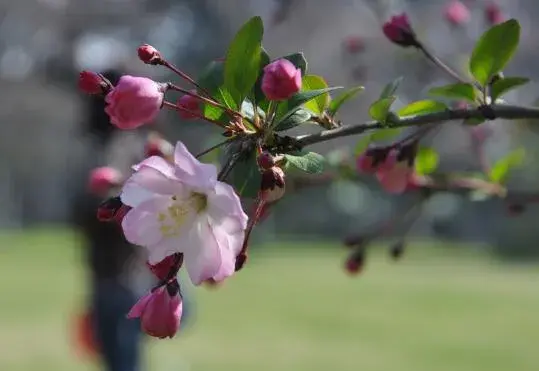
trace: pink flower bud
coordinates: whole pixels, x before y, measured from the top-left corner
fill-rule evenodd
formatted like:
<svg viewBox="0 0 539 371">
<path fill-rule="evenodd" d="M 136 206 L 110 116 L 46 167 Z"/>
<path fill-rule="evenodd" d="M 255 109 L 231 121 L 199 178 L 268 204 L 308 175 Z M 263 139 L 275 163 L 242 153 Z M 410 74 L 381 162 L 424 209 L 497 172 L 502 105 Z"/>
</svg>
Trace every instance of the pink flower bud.
<svg viewBox="0 0 539 371">
<path fill-rule="evenodd" d="M 267 99 L 277 101 L 286 100 L 301 90 L 302 82 L 301 70 L 295 67 L 293 63 L 284 58 L 275 61 L 265 66 L 262 79 L 262 84 L 261 88 Z"/>
<path fill-rule="evenodd" d="M 361 250 L 354 251 L 347 259 L 345 263 L 345 269 L 348 274 L 352 275 L 356 275 L 360 273 L 364 267 L 365 261 L 365 253 L 364 249 L 359 249 Z"/>
<path fill-rule="evenodd" d="M 154 265 L 146 263 L 151 272 L 160 280 L 164 281 L 168 278 L 171 279 L 175 277 L 183 262 L 183 254 L 179 253 L 176 253 L 168 256 L 160 262 Z"/>
<path fill-rule="evenodd" d="M 120 185 L 122 181 L 122 174 L 116 169 L 109 167 L 100 167 L 91 171 L 89 178 L 88 184 L 88 188 L 89 192 L 95 195 L 99 196 L 103 196 L 107 194 L 110 190 L 112 188 Z"/>
<path fill-rule="evenodd" d="M 125 75 L 120 78 L 118 85 L 111 90 L 107 95 L 105 99 L 107 106 L 104 111 L 109 115 L 112 124 L 121 129 L 134 129 L 146 123 L 152 122 L 158 114 L 162 106 L 164 98 L 164 86 L 148 78 Z"/>
<path fill-rule="evenodd" d="M 182 301 L 179 292 L 179 286 L 177 281 L 173 281 L 165 286 L 161 286 L 143 297 L 133 306 L 127 316 L 129 318 L 140 318 L 142 330 L 148 335 L 159 338 L 174 337 L 179 328 L 182 312 Z"/>
<path fill-rule="evenodd" d="M 198 118 L 197 114 L 201 114 L 201 109 L 200 105 L 201 103 L 200 99 L 196 97 L 191 95 L 185 94 L 178 100 L 177 106 L 184 109 L 178 111 L 179 115 L 182 119 L 187 120 Z M 191 92 L 196 93 L 196 90 L 192 90 Z"/>
<path fill-rule="evenodd" d="M 99 74 L 89 71 L 81 71 L 79 77 L 78 86 L 81 91 L 87 94 L 93 95 L 102 94 L 106 93 L 110 88 L 110 83 Z"/>
<path fill-rule="evenodd" d="M 416 38 L 415 34 L 410 24 L 408 17 L 406 13 L 401 13 L 403 14 L 394 16 L 388 21 L 383 25 L 383 32 L 386 37 L 392 42 L 398 45 L 405 47 L 411 47 L 409 46 L 419 47 L 420 45 Z"/>
<path fill-rule="evenodd" d="M 113 218 L 114 221 L 119 225 L 121 225 L 124 218 L 127 214 L 127 213 L 133 208 L 127 205 L 122 205 L 115 214 Z"/>
<path fill-rule="evenodd" d="M 492 1 L 488 3 L 487 4 L 485 8 L 485 17 L 487 21 L 490 25 L 493 25 L 501 23 L 504 21 L 504 16 L 502 13 L 501 9 L 498 4 L 493 1 Z"/>
<path fill-rule="evenodd" d="M 456 26 L 461 25 L 470 21 L 471 15 L 470 17 L 470 12 L 467 6 L 458 0 L 452 0 L 446 7 L 444 13 L 447 21 Z"/>
<path fill-rule="evenodd" d="M 275 160 L 273 156 L 268 152 L 262 152 L 257 158 L 257 162 L 260 168 L 264 169 L 265 170 L 272 168 L 275 164 Z"/>
<path fill-rule="evenodd" d="M 126 206 L 122 203 L 121 198 L 117 196 L 118 197 L 112 197 L 105 200 L 99 205 L 97 212 L 97 220 L 104 222 L 109 222 L 114 220 L 116 215 L 122 208 Z"/>
<path fill-rule="evenodd" d="M 162 61 L 162 57 L 160 53 L 157 49 L 152 46 L 147 44 L 143 44 L 138 48 L 137 52 L 140 60 L 146 64 L 157 64 Z"/>
<path fill-rule="evenodd" d="M 360 36 L 354 35 L 350 36 L 348 36 L 344 41 L 344 46 L 347 52 L 354 54 L 358 53 L 364 50 L 365 47 L 363 39 Z"/>
<path fill-rule="evenodd" d="M 369 154 L 365 153 L 364 153 L 357 158 L 356 164 L 357 170 L 359 173 L 370 174 L 374 174 L 376 171 L 377 166 L 373 166 L 375 162 L 373 156 L 369 156 Z"/>
<path fill-rule="evenodd" d="M 266 170 L 262 173 L 260 191 L 260 197 L 266 202 L 274 202 L 278 200 L 284 196 L 285 192 L 285 175 L 281 168 L 275 166 L 271 168 Z"/>
<path fill-rule="evenodd" d="M 385 191 L 389 193 L 399 194 L 405 192 L 410 182 L 410 179 L 413 174 L 413 169 L 410 165 L 410 161 L 396 161 L 399 154 L 397 150 L 392 150 L 383 164 L 379 168 L 376 173 L 376 176 L 380 184 Z"/>
</svg>

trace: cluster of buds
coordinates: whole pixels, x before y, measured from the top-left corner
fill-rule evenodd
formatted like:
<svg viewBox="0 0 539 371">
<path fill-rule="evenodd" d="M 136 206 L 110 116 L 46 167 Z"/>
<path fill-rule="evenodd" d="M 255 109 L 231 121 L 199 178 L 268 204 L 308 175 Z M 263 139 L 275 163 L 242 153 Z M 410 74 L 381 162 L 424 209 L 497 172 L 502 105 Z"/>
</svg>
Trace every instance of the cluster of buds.
<svg viewBox="0 0 539 371">
<path fill-rule="evenodd" d="M 364 153 L 357 158 L 356 166 L 358 171 L 365 174 L 374 174 L 384 190 L 390 193 L 400 194 L 415 186 L 414 163 L 417 152 L 418 145 L 418 141 L 413 141 L 408 144 L 402 145 L 367 149 Z"/>
<path fill-rule="evenodd" d="M 278 166 L 275 158 L 269 152 L 263 152 L 258 156 L 257 161 L 262 173 L 261 180 L 259 197 L 267 203 L 272 203 L 277 201 L 283 197 L 285 193 L 285 175 L 282 169 Z"/>
</svg>

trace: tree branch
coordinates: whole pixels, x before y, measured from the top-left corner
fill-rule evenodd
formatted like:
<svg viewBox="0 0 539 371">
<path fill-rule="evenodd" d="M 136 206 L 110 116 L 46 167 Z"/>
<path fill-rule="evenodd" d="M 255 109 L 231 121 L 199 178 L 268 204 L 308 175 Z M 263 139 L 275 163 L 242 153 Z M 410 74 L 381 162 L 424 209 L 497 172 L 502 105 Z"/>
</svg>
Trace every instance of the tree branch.
<svg viewBox="0 0 539 371">
<path fill-rule="evenodd" d="M 454 120 L 461 120 L 474 118 L 479 119 L 485 118 L 492 119 L 496 118 L 505 119 L 539 119 L 539 108 L 532 107 L 505 105 L 490 105 L 492 106 L 461 109 L 448 109 L 443 111 L 406 117 L 401 119 L 397 123 L 384 124 L 376 121 L 372 121 L 360 124 L 345 126 L 316 133 L 296 137 L 297 145 L 302 147 L 331 140 L 336 138 L 360 134 L 370 130 L 376 129 L 399 128 L 404 127 L 417 126 Z"/>
</svg>

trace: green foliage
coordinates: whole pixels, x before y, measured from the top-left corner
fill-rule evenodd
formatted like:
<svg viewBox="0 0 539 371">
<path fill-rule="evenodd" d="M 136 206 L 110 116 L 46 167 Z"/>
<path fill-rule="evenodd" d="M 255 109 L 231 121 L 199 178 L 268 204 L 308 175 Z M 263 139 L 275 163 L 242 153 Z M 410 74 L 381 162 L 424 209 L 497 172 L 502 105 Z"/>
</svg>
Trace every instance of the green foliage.
<svg viewBox="0 0 539 371">
<path fill-rule="evenodd" d="M 309 101 L 305 103 L 304 107 L 317 115 L 321 115 L 329 105 L 331 100 L 329 93 L 326 92 Z M 328 88 L 328 84 L 326 82 L 321 76 L 313 75 L 304 75 L 302 81 L 302 91 L 322 90 Z"/>
<path fill-rule="evenodd" d="M 442 111 L 448 107 L 443 103 L 437 101 L 429 100 L 420 100 L 422 101 L 417 101 L 410 104 L 402 108 L 397 112 L 399 116 L 410 116 L 430 113 Z"/>
<path fill-rule="evenodd" d="M 515 77 L 507 77 L 499 79 L 492 84 L 490 93 L 493 102 L 504 94 L 516 88 L 529 82 L 529 78 Z"/>
<path fill-rule="evenodd" d="M 341 94 L 331 101 L 331 102 L 328 109 L 328 113 L 332 116 L 334 116 L 338 111 L 344 103 L 353 98 L 360 92 L 364 90 L 364 86 L 358 86 L 347 90 Z"/>
<path fill-rule="evenodd" d="M 403 80 L 403 77 L 399 77 L 394 80 L 385 86 L 380 96 L 381 99 L 388 98 L 395 95 L 396 92 Z"/>
<path fill-rule="evenodd" d="M 296 111 L 290 116 L 277 124 L 274 129 L 276 131 L 282 131 L 290 129 L 300 125 L 310 120 L 312 114 L 308 111 L 300 108 Z"/>
<path fill-rule="evenodd" d="M 270 56 L 262 46 L 261 54 L 261 58 L 259 71 L 259 75 L 254 88 L 253 95 L 252 99 L 256 104 L 259 107 L 263 110 L 266 111 L 269 105 L 269 101 L 266 98 L 261 88 L 263 75 L 263 71 L 264 67 L 270 63 Z"/>
<path fill-rule="evenodd" d="M 289 117 L 303 105 L 311 100 L 316 98 L 333 90 L 341 88 L 342 87 L 333 87 L 329 88 L 326 88 L 307 91 L 303 91 L 296 94 L 289 99 L 285 101 L 280 102 L 277 109 L 276 116 L 276 120 L 273 126 L 279 126 L 280 123 L 285 120 Z"/>
<path fill-rule="evenodd" d="M 382 98 L 376 101 L 371 105 L 369 109 L 369 113 L 370 117 L 377 121 L 382 123 L 386 123 L 387 119 L 391 106 L 397 98 L 395 96 L 391 96 L 386 98 Z"/>
<path fill-rule="evenodd" d="M 317 153 L 313 152 L 301 152 L 294 155 L 286 154 L 284 156 L 287 161 L 287 164 L 291 165 L 296 168 L 302 171 L 313 174 L 323 172 L 324 168 L 325 160 L 323 156 Z"/>
<path fill-rule="evenodd" d="M 471 102 L 475 102 L 477 97 L 477 91 L 473 85 L 468 83 L 457 83 L 433 88 L 429 90 L 429 94 L 448 98 L 465 100 Z"/>
<path fill-rule="evenodd" d="M 224 63 L 219 61 L 213 61 L 203 71 L 197 81 L 197 84 L 205 90 L 209 92 L 214 99 L 232 109 L 236 110 L 238 107 L 230 93 L 224 85 Z M 202 103 L 202 112 L 205 117 L 214 120 L 226 119 L 223 116 L 224 111 L 222 109 L 206 103 Z M 204 93 L 198 89 L 199 95 Z"/>
<path fill-rule="evenodd" d="M 226 88 L 231 94 L 238 107 L 253 88 L 259 75 L 262 58 L 262 51 L 263 25 L 261 17 L 253 17 L 246 23 L 242 27 L 235 36 L 230 45 L 226 56 L 224 74 L 224 80 Z"/>
<path fill-rule="evenodd" d="M 501 71 L 511 59 L 518 45 L 520 36 L 520 26 L 517 20 L 512 19 L 494 26 L 484 33 L 477 43 L 472 53 L 469 65 L 470 71 L 477 81 L 483 86 L 487 84 L 493 76 Z"/>
<path fill-rule="evenodd" d="M 433 148 L 427 147 L 419 147 L 415 160 L 415 172 L 419 175 L 425 175 L 429 174 L 433 172 L 437 169 L 439 162 L 439 156 L 437 152 Z"/>
<path fill-rule="evenodd" d="M 520 148 L 507 154 L 503 157 L 494 163 L 489 173 L 489 178 L 492 182 L 497 183 L 503 183 L 506 179 L 508 175 L 511 168 L 517 167 L 522 165 L 525 159 L 526 152 L 524 148 Z"/>
<path fill-rule="evenodd" d="M 256 162 L 256 154 L 254 153 L 237 162 L 230 175 L 230 180 L 232 185 L 240 197 L 244 197 L 253 198 L 257 196 L 261 183 L 261 175 Z"/>
</svg>

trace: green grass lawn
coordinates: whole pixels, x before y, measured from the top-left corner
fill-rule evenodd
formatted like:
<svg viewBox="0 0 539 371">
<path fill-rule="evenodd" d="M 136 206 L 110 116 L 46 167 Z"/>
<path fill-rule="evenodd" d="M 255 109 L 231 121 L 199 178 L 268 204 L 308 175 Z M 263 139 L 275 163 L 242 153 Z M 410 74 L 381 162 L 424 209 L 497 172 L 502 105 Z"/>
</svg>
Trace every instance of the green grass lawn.
<svg viewBox="0 0 539 371">
<path fill-rule="evenodd" d="M 408 250 L 404 260 L 395 264 L 379 251 L 371 255 L 363 276 L 351 279 L 340 270 L 344 252 L 336 243 L 314 249 L 307 244 L 292 251 L 277 245 L 260 247 L 244 271 L 217 290 L 202 288 L 196 291 L 197 307 L 195 322 L 176 340 L 148 340 L 150 371 L 233 371 L 349 371 L 539 371 L 539 268 L 532 266 L 502 265 L 479 253 L 421 245 Z M 84 274 L 74 236 L 64 232 L 28 232 L 23 235 L 0 235 L 0 371 L 84 371 L 97 369 L 96 365 L 77 358 L 70 343 L 69 326 L 73 316 L 83 303 L 85 292 Z"/>
</svg>

